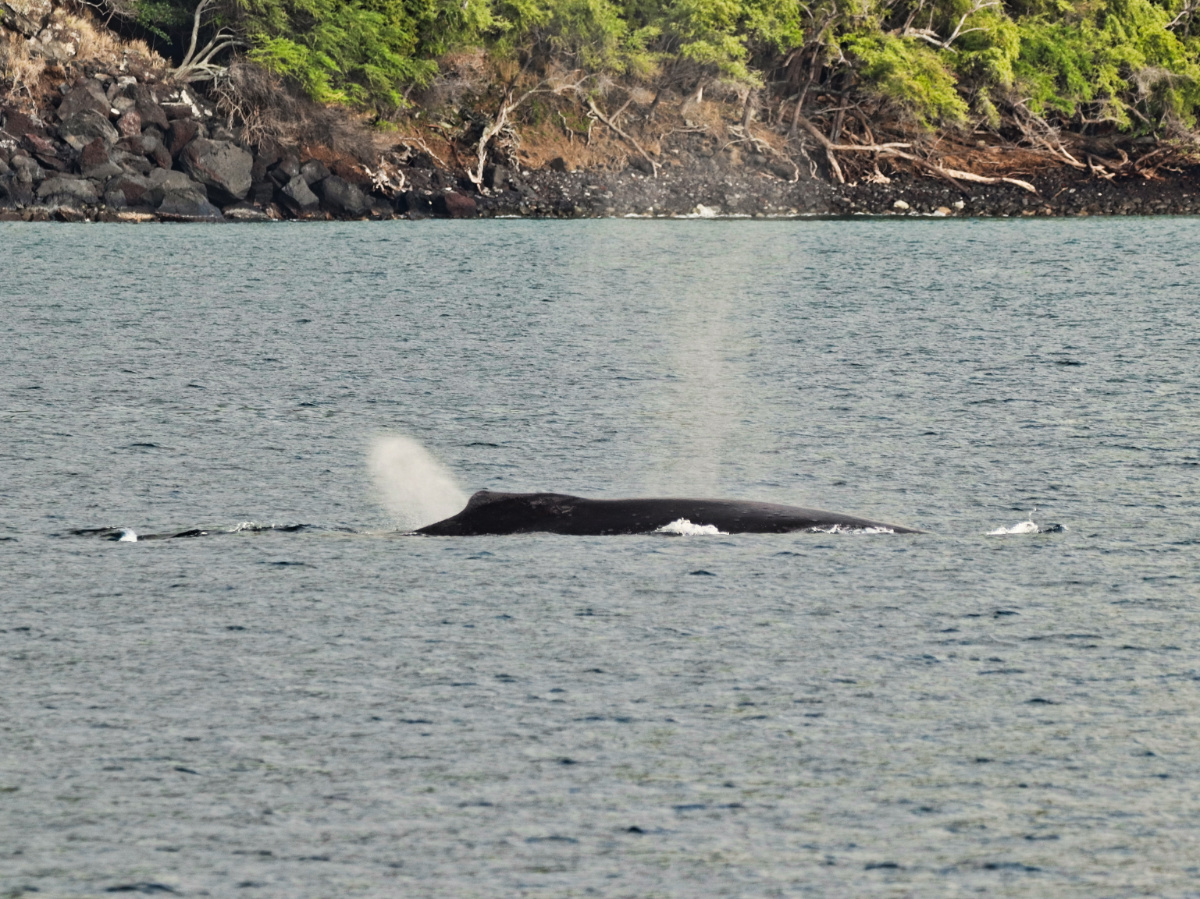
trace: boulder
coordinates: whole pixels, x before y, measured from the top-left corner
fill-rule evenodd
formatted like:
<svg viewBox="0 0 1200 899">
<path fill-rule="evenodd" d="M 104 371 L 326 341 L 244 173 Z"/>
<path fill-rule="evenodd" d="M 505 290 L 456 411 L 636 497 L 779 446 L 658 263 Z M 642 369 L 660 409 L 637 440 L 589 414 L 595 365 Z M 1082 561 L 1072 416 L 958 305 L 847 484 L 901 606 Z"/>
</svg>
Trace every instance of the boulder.
<svg viewBox="0 0 1200 899">
<path fill-rule="evenodd" d="M 142 120 L 140 115 L 135 108 L 126 111 L 121 115 L 117 122 L 117 129 L 120 135 L 124 137 L 133 137 L 141 134 L 142 130 Z"/>
<path fill-rule="evenodd" d="M 487 187 L 494 190 L 499 190 L 508 188 L 511 175 L 510 171 L 506 167 L 499 165 L 485 168 L 484 178 L 484 182 Z"/>
<path fill-rule="evenodd" d="M 270 175 L 275 182 L 282 187 L 299 174 L 300 168 L 299 162 L 294 154 L 289 153 L 282 156 L 280 160 L 270 171 Z"/>
<path fill-rule="evenodd" d="M 160 218 L 177 221 L 202 222 L 215 222 L 224 221 L 221 212 L 204 197 L 199 197 L 192 191 L 167 191 L 156 211 Z"/>
<path fill-rule="evenodd" d="M 152 199 L 149 195 L 154 187 L 149 178 L 134 174 L 126 173 L 110 179 L 107 184 L 105 193 L 106 199 L 110 193 L 118 194 L 124 199 L 120 205 L 126 206 L 152 206 Z"/>
<path fill-rule="evenodd" d="M 13 177 L 0 178 L 0 209 L 32 205 L 34 201 L 34 192 L 31 184 L 25 183 Z"/>
<path fill-rule="evenodd" d="M 160 194 L 153 199 L 156 204 L 161 201 L 161 191 L 191 191 L 200 196 L 207 196 L 204 186 L 194 181 L 185 173 L 169 169 L 157 168 L 152 171 L 148 178 L 152 191 L 156 191 Z"/>
<path fill-rule="evenodd" d="M 34 134 L 44 139 L 46 135 L 45 126 L 38 120 L 22 112 L 9 109 L 5 114 L 4 132 L 16 140 L 21 140 L 28 134 Z"/>
<path fill-rule="evenodd" d="M 270 179 L 264 181 L 256 182 L 253 186 L 248 198 L 252 202 L 257 206 L 264 208 L 272 202 L 275 196 L 276 186 Z"/>
<path fill-rule="evenodd" d="M 471 197 L 452 191 L 448 191 L 435 196 L 433 205 L 435 213 L 452 218 L 469 218 L 477 215 L 477 205 Z"/>
<path fill-rule="evenodd" d="M 40 18 L 31 18 L 28 14 L 28 10 L 24 11 L 19 10 L 9 3 L 0 0 L 0 25 L 18 33 L 27 38 L 34 38 L 41 29 Z"/>
<path fill-rule="evenodd" d="M 115 128 L 110 124 L 107 118 L 89 109 L 85 109 L 74 113 L 64 120 L 59 128 L 60 137 L 76 150 L 80 150 L 89 143 L 98 138 L 110 147 L 118 141 L 119 135 Z"/>
<path fill-rule="evenodd" d="M 199 136 L 200 124 L 191 119 L 179 119 L 172 122 L 167 129 L 165 145 L 172 157 L 177 157 L 188 144 Z"/>
<path fill-rule="evenodd" d="M 186 171 L 198 181 L 206 186 L 216 199 L 223 202 L 236 202 L 245 198 L 252 185 L 251 171 L 253 164 L 252 154 L 247 150 L 231 142 L 210 140 L 198 138 L 186 146 L 180 155 L 180 159 Z"/>
<path fill-rule="evenodd" d="M 279 191 L 283 202 L 293 213 L 299 216 L 306 216 L 315 213 L 319 206 L 319 201 L 302 176 L 298 174 L 286 183 Z"/>
<path fill-rule="evenodd" d="M 83 148 L 79 158 L 79 167 L 84 177 L 92 179 L 103 180 L 122 173 L 122 168 L 111 161 L 108 149 L 98 137 Z"/>
<path fill-rule="evenodd" d="M 64 97 L 58 108 L 58 116 L 61 121 L 65 121 L 75 114 L 86 110 L 94 112 L 102 117 L 107 121 L 109 115 L 110 105 L 104 90 L 98 81 L 89 78 L 69 91 Z"/>
<path fill-rule="evenodd" d="M 134 173 L 145 176 L 149 174 L 155 166 L 149 159 L 142 155 L 129 152 L 123 149 L 114 149 L 110 154 L 110 160 L 127 173 Z"/>
<path fill-rule="evenodd" d="M 37 197 L 41 205 L 52 208 L 62 206 L 77 208 L 83 206 L 94 206 L 100 201 L 100 195 L 95 183 L 89 180 L 65 176 L 55 176 L 42 182 L 37 191 Z"/>
<path fill-rule="evenodd" d="M 136 108 L 141 118 L 143 127 L 153 125 L 165 131 L 168 129 L 169 121 L 165 111 L 158 103 L 153 91 L 148 85 L 138 84 L 130 88 L 130 94 L 136 103 Z"/>
<path fill-rule="evenodd" d="M 261 146 L 256 150 L 252 172 L 252 178 L 256 184 L 265 180 L 269 169 L 279 161 L 282 155 L 277 148 L 265 148 Z"/>
<path fill-rule="evenodd" d="M 9 163 L 19 182 L 30 185 L 42 181 L 45 176 L 45 172 L 35 160 L 28 156 L 14 156 Z"/>
<path fill-rule="evenodd" d="M 57 156 L 58 151 L 53 142 L 43 135 L 32 132 L 29 132 L 24 135 L 23 140 L 24 145 L 32 152 L 40 155 L 45 155 L 53 157 Z"/>
<path fill-rule="evenodd" d="M 353 216 L 363 215 L 369 208 L 367 197 L 360 188 L 335 175 L 330 175 L 318 183 L 316 188 L 325 206 L 336 213 Z"/>
<path fill-rule="evenodd" d="M 116 144 L 116 149 L 130 152 L 153 160 L 153 164 L 161 168 L 171 168 L 173 164 L 171 154 L 159 140 L 155 133 L 156 129 L 150 128 L 138 136 L 130 138 L 124 138 Z"/>
<path fill-rule="evenodd" d="M 330 171 L 324 164 L 319 161 L 311 158 L 300 167 L 299 173 L 310 186 L 330 176 Z"/>
</svg>

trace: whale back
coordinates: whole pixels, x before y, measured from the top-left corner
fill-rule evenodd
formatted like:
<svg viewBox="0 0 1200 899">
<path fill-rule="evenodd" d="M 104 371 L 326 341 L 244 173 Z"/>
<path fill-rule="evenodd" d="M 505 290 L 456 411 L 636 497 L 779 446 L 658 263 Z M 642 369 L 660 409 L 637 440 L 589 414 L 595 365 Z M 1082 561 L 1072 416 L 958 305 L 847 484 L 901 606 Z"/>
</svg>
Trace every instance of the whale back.
<svg viewBox="0 0 1200 899">
<path fill-rule="evenodd" d="M 459 514 L 420 529 L 418 533 L 440 536 L 458 536 L 544 532 L 573 535 L 608 535 L 650 533 L 682 518 L 696 525 L 711 525 L 726 533 L 779 533 L 834 526 L 849 529 L 879 528 L 901 533 L 914 533 L 913 529 L 837 513 L 778 504 L 747 501 L 711 499 L 647 498 L 596 500 L 555 493 L 511 493 L 483 490 L 476 492 Z"/>
</svg>

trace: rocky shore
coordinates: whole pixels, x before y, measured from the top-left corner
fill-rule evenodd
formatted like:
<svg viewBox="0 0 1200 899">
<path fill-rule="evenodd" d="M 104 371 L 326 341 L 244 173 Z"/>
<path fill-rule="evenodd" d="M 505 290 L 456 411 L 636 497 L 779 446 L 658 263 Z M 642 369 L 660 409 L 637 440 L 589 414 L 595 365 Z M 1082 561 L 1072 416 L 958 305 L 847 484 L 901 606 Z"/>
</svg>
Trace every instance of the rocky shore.
<svg viewBox="0 0 1200 899">
<path fill-rule="evenodd" d="M 835 183 L 813 163 L 803 167 L 783 158 L 745 152 L 702 133 L 685 133 L 661 145 L 658 164 L 639 158 L 621 170 L 570 171 L 561 157 L 538 169 L 499 165 L 488 167 L 481 188 L 419 148 L 398 140 L 384 165 L 375 170 L 332 147 L 290 149 L 252 144 L 222 116 L 209 98 L 151 72 L 90 70 L 66 75 L 54 94 L 32 114 L 0 99 L 0 221 L 196 222 L 467 217 L 741 216 L 758 217 L 880 215 L 984 216 L 1200 214 L 1200 167 L 1159 171 L 1151 181 L 1138 175 L 1101 177 L 1066 166 L 1044 168 L 1017 181 L 986 184 L 900 172 L 851 183 Z"/>
</svg>

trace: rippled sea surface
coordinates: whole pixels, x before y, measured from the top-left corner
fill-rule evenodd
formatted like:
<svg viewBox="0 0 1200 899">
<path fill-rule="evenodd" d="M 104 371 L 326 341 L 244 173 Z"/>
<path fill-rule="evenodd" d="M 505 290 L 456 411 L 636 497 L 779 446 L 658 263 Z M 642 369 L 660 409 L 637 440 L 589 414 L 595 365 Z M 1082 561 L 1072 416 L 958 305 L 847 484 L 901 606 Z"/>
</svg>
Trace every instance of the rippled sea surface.
<svg viewBox="0 0 1200 899">
<path fill-rule="evenodd" d="M 792 222 L 579 221 L 143 227 L 0 224 L 0 894 L 317 897 L 1200 896 L 1200 222 L 1185 218 L 1056 221 Z M 929 534 L 430 538 L 401 535 L 375 495 L 365 462 L 372 439 L 387 432 L 412 436 L 452 470 L 463 489 L 550 490 L 594 496 L 717 495 L 813 505 L 928 529 Z M 205 537 L 124 543 L 71 532 L 104 526 Z M 1028 517 L 1063 532 L 988 537 Z M 230 532 L 244 522 L 308 527 Z"/>
</svg>

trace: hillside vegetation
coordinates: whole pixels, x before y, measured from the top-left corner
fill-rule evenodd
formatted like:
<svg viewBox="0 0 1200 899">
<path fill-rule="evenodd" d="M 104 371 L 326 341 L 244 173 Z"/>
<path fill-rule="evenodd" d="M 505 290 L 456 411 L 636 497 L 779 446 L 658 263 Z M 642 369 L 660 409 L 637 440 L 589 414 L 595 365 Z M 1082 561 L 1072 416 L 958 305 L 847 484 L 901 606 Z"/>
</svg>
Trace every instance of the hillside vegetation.
<svg viewBox="0 0 1200 899">
<path fill-rule="evenodd" d="M 1200 101 L 1200 36 L 1193 34 L 1196 0 L 626 0 L 205 0 L 194 40 L 195 3 L 190 0 L 106 0 L 112 17 L 156 40 L 177 59 L 209 48 L 194 74 L 203 78 L 226 54 L 237 53 L 299 84 L 314 99 L 366 108 L 387 118 L 402 112 L 412 91 L 432 84 L 447 53 L 477 50 L 539 78 L 554 69 L 632 81 L 656 91 L 670 88 L 686 96 L 718 83 L 773 102 L 789 100 L 800 113 L 821 95 L 838 100 L 852 118 L 885 104 L 896 114 L 922 125 L 1013 124 L 1035 131 L 1039 123 L 1159 135 L 1191 131 Z"/>
</svg>

